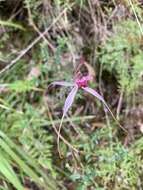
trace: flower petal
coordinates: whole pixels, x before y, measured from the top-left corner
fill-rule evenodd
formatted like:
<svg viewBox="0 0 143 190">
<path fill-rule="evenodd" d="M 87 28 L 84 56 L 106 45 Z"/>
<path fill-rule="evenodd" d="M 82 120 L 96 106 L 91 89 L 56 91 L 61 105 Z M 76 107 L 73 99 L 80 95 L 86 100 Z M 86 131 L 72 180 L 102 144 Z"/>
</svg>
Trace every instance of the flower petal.
<svg viewBox="0 0 143 190">
<path fill-rule="evenodd" d="M 91 94 L 100 100 L 108 110 L 111 114 L 114 119 L 116 120 L 115 117 L 107 104 L 103 97 L 97 92 L 93 89 L 88 87 L 82 87 L 82 89 Z"/>
<path fill-rule="evenodd" d="M 121 125 L 112 112 L 107 104 L 104 99 L 101 95 L 91 88 L 87 87 L 82 87 L 82 89 L 91 94 L 100 100 L 105 106 L 110 113 L 112 117 L 116 122 L 119 126 L 121 128 L 127 133 L 128 133 L 125 128 Z"/>
<path fill-rule="evenodd" d="M 82 87 L 82 89 L 83 89 L 97 98 L 105 104 L 106 104 L 106 103 L 103 97 L 93 89 L 88 87 Z"/>
<path fill-rule="evenodd" d="M 71 106 L 73 102 L 78 89 L 78 86 L 75 84 L 70 93 L 69 93 L 67 98 L 66 99 L 63 109 L 63 113 L 59 128 L 58 133 L 58 137 L 57 139 L 58 151 L 61 158 L 60 148 L 59 143 L 60 137 L 60 133 L 63 121 L 64 118 L 66 114 Z"/>
<path fill-rule="evenodd" d="M 74 100 L 74 98 L 77 92 L 78 88 L 78 87 L 76 84 L 73 89 L 71 91 L 66 99 L 63 109 L 63 115 L 64 117 L 71 106 Z"/>
<path fill-rule="evenodd" d="M 65 81 L 54 81 L 56 82 L 52 82 L 51 85 L 56 85 L 68 87 L 69 86 L 74 86 L 74 83 L 70 83 Z"/>
</svg>

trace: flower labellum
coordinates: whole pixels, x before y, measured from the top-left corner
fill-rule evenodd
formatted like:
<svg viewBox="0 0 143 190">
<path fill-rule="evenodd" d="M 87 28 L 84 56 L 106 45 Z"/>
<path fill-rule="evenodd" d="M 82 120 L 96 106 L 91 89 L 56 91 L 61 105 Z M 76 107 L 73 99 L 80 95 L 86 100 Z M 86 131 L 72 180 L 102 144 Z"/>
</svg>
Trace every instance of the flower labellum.
<svg viewBox="0 0 143 190">
<path fill-rule="evenodd" d="M 81 78 L 79 78 L 75 80 L 75 82 L 78 86 L 79 88 L 83 87 L 87 87 L 88 85 L 88 81 L 92 79 L 91 78 L 90 76 L 84 76 Z"/>
</svg>

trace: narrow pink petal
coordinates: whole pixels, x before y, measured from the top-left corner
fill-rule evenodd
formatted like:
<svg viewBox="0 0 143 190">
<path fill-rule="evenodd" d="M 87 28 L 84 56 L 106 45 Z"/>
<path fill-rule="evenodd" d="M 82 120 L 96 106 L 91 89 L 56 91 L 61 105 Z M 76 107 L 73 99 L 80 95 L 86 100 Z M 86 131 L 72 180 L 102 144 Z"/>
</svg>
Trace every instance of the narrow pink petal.
<svg viewBox="0 0 143 190">
<path fill-rule="evenodd" d="M 82 89 L 83 89 L 97 98 L 104 103 L 105 103 L 105 101 L 103 97 L 93 89 L 88 87 L 82 87 Z"/>
<path fill-rule="evenodd" d="M 105 106 L 106 107 L 113 117 L 114 117 L 112 112 L 106 102 L 102 96 L 93 89 L 88 87 L 82 87 L 82 89 L 91 94 L 100 100 Z"/>
<path fill-rule="evenodd" d="M 71 106 L 74 100 L 74 98 L 77 92 L 78 88 L 78 87 L 76 84 L 73 89 L 71 91 L 66 99 L 63 109 L 63 115 L 64 117 Z"/>
<path fill-rule="evenodd" d="M 60 133 L 63 121 L 64 118 L 66 114 L 71 106 L 73 102 L 78 89 L 78 87 L 75 83 L 74 86 L 71 91 L 68 95 L 68 97 L 66 99 L 63 109 L 63 113 L 59 128 L 58 133 L 58 137 L 57 139 L 58 151 L 61 158 L 60 146 L 59 143 L 60 137 Z"/>
<path fill-rule="evenodd" d="M 74 83 L 71 83 L 63 81 L 54 81 L 56 82 L 52 82 L 51 85 L 56 85 L 68 87 L 69 86 L 74 86 Z"/>
<path fill-rule="evenodd" d="M 105 106 L 110 113 L 112 117 L 117 123 L 120 127 L 121 128 L 126 132 L 128 133 L 126 130 L 126 128 L 125 130 L 123 126 L 122 128 L 122 126 L 116 118 L 112 112 L 107 104 L 104 99 L 101 95 L 91 88 L 87 87 L 82 87 L 82 89 L 91 94 L 100 100 Z"/>
</svg>

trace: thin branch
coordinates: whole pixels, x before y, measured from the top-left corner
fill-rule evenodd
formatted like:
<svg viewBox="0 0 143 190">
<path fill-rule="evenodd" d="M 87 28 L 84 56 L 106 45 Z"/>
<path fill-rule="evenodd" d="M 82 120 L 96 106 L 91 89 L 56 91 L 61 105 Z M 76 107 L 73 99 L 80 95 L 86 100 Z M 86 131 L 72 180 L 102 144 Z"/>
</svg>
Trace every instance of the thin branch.
<svg viewBox="0 0 143 190">
<path fill-rule="evenodd" d="M 40 37 L 41 35 L 41 39 L 42 37 L 45 42 L 46 42 L 53 52 L 55 52 L 55 48 L 48 40 L 44 35 L 42 35 L 41 31 L 40 31 L 34 22 L 32 16 L 29 4 L 29 2 L 27 2 L 27 7 L 29 18 L 29 22 L 30 24 L 39 35 Z"/>
<path fill-rule="evenodd" d="M 122 90 L 120 95 L 117 108 L 116 113 L 116 117 L 119 121 L 119 117 L 122 105 L 123 98 L 123 94 L 124 94 L 123 90 Z"/>
<path fill-rule="evenodd" d="M 138 17 L 134 6 L 132 0 L 128 0 L 130 5 L 131 5 L 131 7 L 134 13 L 135 17 L 140 29 L 142 36 L 143 34 L 143 29 L 140 22 Z"/>
<path fill-rule="evenodd" d="M 67 8 L 65 8 L 59 15 L 51 24 L 42 34 L 41 32 L 41 35 L 36 38 L 30 45 L 29 43 L 29 46 L 21 51 L 20 55 L 19 55 L 14 59 L 9 63 L 11 64 L 8 64 L 5 68 L 0 71 L 0 75 L 7 71 L 8 70 L 16 63 L 34 46 L 41 40 L 41 37 L 42 39 L 44 35 L 45 36 L 50 29 L 55 25 L 65 12 L 66 10 L 67 12 Z"/>
</svg>

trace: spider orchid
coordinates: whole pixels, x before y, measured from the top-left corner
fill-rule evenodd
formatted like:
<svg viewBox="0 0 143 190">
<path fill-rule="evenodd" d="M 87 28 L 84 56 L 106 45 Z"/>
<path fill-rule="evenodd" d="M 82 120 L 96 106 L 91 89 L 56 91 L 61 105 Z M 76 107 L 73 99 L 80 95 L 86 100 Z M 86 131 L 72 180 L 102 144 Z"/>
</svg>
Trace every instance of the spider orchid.
<svg viewBox="0 0 143 190">
<path fill-rule="evenodd" d="M 92 77 L 88 75 L 84 76 L 77 76 L 74 81 L 70 83 L 71 82 L 61 81 L 56 81 L 50 84 L 53 85 L 68 87 L 72 88 L 65 101 L 63 109 L 63 113 L 60 126 L 59 128 L 57 141 L 58 147 L 58 151 L 60 156 L 59 139 L 59 137 L 62 124 L 63 120 L 67 113 L 69 109 L 72 105 L 75 97 L 79 89 L 81 89 L 89 93 L 95 97 L 102 102 L 107 109 L 111 114 L 113 118 L 118 124 L 119 126 L 125 130 L 119 123 L 115 117 L 107 104 L 102 96 L 95 90 L 89 87 L 88 88 L 88 83 L 91 79 L 92 81 Z"/>
<path fill-rule="evenodd" d="M 68 87 L 72 87 L 72 89 L 68 95 L 65 101 L 63 109 L 63 114 L 62 118 L 64 118 L 67 113 L 69 109 L 72 105 L 76 94 L 77 94 L 78 90 L 81 89 L 91 94 L 101 101 L 109 111 L 110 111 L 110 110 L 107 104 L 104 99 L 98 92 L 93 89 L 89 87 L 88 86 L 88 81 L 92 80 L 92 77 L 88 75 L 87 76 L 79 77 L 76 79 L 74 80 L 76 81 L 69 83 L 71 82 L 61 81 L 57 81 L 50 84 L 54 85 Z"/>
</svg>

